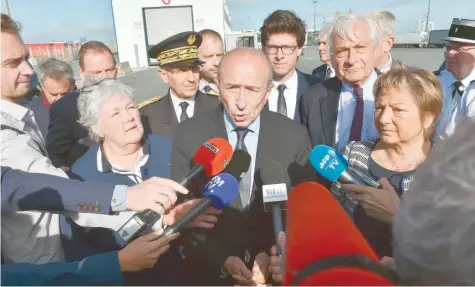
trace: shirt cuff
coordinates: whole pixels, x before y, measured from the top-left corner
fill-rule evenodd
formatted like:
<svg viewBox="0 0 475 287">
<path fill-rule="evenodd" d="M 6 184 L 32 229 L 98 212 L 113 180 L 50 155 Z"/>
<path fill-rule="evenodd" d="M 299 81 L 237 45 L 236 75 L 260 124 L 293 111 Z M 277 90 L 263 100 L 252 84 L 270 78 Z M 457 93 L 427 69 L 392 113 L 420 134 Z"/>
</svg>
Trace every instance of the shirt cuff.
<svg viewBox="0 0 475 287">
<path fill-rule="evenodd" d="M 116 185 L 114 189 L 111 201 L 111 208 L 112 212 L 120 212 L 125 211 L 127 210 L 125 202 L 126 202 L 127 193 L 127 189 L 128 187 L 124 185 Z"/>
</svg>

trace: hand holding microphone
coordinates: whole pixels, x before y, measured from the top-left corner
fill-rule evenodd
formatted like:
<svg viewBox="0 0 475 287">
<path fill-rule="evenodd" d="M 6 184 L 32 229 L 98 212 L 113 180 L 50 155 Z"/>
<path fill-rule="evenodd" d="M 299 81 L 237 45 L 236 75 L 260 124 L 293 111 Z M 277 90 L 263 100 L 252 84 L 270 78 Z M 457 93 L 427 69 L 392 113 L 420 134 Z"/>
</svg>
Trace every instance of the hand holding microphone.
<svg viewBox="0 0 475 287">
<path fill-rule="evenodd" d="M 381 188 L 376 188 L 353 184 L 342 184 L 343 189 L 354 193 L 352 197 L 356 202 L 358 202 L 367 214 L 385 223 L 392 224 L 395 215 L 399 208 L 400 203 L 400 199 L 392 184 L 385 178 L 381 178 L 378 182 L 381 186 Z"/>
<path fill-rule="evenodd" d="M 278 235 L 277 241 L 277 245 L 273 246 L 270 251 L 270 264 L 269 271 L 271 275 L 273 280 L 277 283 L 282 283 L 284 275 L 284 263 L 282 257 L 282 255 L 277 252 L 277 246 L 283 251 L 285 252 L 286 244 L 286 235 L 282 230 Z"/>
</svg>

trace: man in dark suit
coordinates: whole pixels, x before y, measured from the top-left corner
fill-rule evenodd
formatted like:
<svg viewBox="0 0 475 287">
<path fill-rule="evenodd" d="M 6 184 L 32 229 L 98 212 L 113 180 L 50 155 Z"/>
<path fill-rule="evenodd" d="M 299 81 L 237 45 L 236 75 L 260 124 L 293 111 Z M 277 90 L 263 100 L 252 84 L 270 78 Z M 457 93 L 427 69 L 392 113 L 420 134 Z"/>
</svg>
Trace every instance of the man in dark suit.
<svg viewBox="0 0 475 287">
<path fill-rule="evenodd" d="M 400 61 L 392 58 L 390 51 L 393 46 L 395 41 L 396 23 L 396 19 L 394 15 L 390 12 L 386 10 L 376 10 L 370 14 L 375 20 L 378 26 L 379 42 L 376 50 L 376 54 L 375 67 L 378 71 L 382 73 L 386 73 L 391 70 L 402 65 Z"/>
<path fill-rule="evenodd" d="M 376 25 L 372 18 L 347 15 L 336 20 L 329 32 L 328 44 L 331 61 L 336 72 L 336 76 L 312 87 L 302 96 L 300 105 L 302 117 L 302 122 L 307 128 L 313 146 L 320 145 L 328 145 L 342 151 L 349 141 L 358 141 L 377 136 L 378 134 L 374 125 L 374 98 L 372 93 L 373 85 L 377 78 L 376 70 L 374 70 L 375 52 L 378 42 L 372 36 L 377 35 L 377 31 L 372 31 Z M 338 35 L 339 31 L 355 31 L 355 42 Z"/>
<path fill-rule="evenodd" d="M 38 75 L 39 81 L 41 85 L 41 92 L 38 96 L 34 96 L 28 103 L 28 107 L 34 112 L 36 122 L 45 141 L 47 137 L 50 116 L 49 114 L 50 106 L 55 102 L 74 90 L 75 88 L 74 72 L 69 64 L 63 61 L 51 58 L 40 65 Z"/>
<path fill-rule="evenodd" d="M 72 163 L 84 154 L 93 142 L 89 139 L 87 130 L 77 122 L 79 116 L 77 104 L 77 99 L 79 96 L 79 90 L 66 95 L 61 99 L 52 104 L 50 110 L 50 120 L 48 134 L 46 140 L 46 145 L 49 156 L 54 166 L 59 167 L 71 167 Z M 110 78 L 115 78 L 117 75 L 116 63 L 110 48 L 103 43 L 95 41 L 91 41 L 82 45 L 79 51 L 79 67 L 82 80 L 87 85 L 86 79 L 91 78 L 99 79 Z"/>
<path fill-rule="evenodd" d="M 318 40 L 318 48 L 320 60 L 324 63 L 312 71 L 312 75 L 317 78 L 322 80 L 320 81 L 326 80 L 335 76 L 335 71 L 332 67 L 329 57 L 327 53 L 327 49 L 328 31 L 325 30 L 320 33 Z"/>
<path fill-rule="evenodd" d="M 267 108 L 276 113 L 277 112 L 293 120 L 300 121 L 300 113 L 298 107 L 298 103 L 301 96 L 309 87 L 320 81 L 310 75 L 301 72 L 296 69 L 296 65 L 299 57 L 302 53 L 306 34 L 305 26 L 301 19 L 291 11 L 285 10 L 277 10 L 266 18 L 263 25 L 260 30 L 261 36 L 262 49 L 272 66 L 273 87 L 269 96 Z"/>
<path fill-rule="evenodd" d="M 301 182 L 315 179 L 315 174 L 308 165 L 308 156 L 310 149 L 310 142 L 304 127 L 297 122 L 263 108 L 272 89 L 271 74 L 271 66 L 263 53 L 255 49 L 241 48 L 232 51 L 223 57 L 218 74 L 218 87 L 222 105 L 179 125 L 176 133 L 172 158 L 172 179 L 182 178 L 193 166 L 192 158 L 197 148 L 210 138 L 219 137 L 227 139 L 234 148 L 247 150 L 252 158 L 251 166 L 240 183 L 240 194 L 220 216 L 216 228 L 209 230 L 193 230 L 184 237 L 185 267 L 188 273 L 186 285 L 230 285 L 236 280 L 238 284 L 243 285 L 266 283 L 269 258 L 266 253 L 274 243 L 272 218 L 271 213 L 264 211 L 262 193 L 263 180 L 261 176 L 262 170 L 278 164 L 284 169 L 283 173 L 289 175 L 291 186 Z M 190 186 L 190 193 L 195 197 L 202 197 L 201 191 L 206 179 Z M 282 182 L 289 181 L 282 178 Z"/>
<path fill-rule="evenodd" d="M 188 119 L 197 114 L 203 113 L 215 107 L 220 103 L 216 96 L 203 93 L 198 90 L 200 71 L 199 65 L 202 63 L 198 58 L 198 48 L 201 44 L 202 38 L 197 32 L 183 32 L 166 39 L 151 48 L 148 53 L 149 57 L 158 59 L 159 68 L 158 72 L 163 81 L 171 86 L 166 96 L 161 98 L 157 97 L 145 102 L 141 104 L 142 121 L 144 126 L 145 133 L 163 134 L 168 136 L 173 139 L 175 131 L 179 123 Z"/>
</svg>

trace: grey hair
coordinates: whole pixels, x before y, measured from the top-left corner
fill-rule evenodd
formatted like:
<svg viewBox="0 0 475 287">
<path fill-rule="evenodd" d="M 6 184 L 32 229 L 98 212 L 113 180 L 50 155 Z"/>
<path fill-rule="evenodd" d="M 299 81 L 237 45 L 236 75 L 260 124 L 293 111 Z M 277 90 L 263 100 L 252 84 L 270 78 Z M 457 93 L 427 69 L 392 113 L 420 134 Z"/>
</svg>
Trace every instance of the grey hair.
<svg viewBox="0 0 475 287">
<path fill-rule="evenodd" d="M 222 68 L 223 64 L 228 57 L 238 51 L 246 50 L 250 53 L 260 53 L 265 58 L 269 73 L 269 80 L 268 85 L 271 85 L 273 81 L 273 71 L 272 66 L 270 62 L 263 52 L 255 49 L 254 48 L 244 47 L 240 47 L 232 50 L 226 53 L 222 58 L 219 64 L 218 69 L 218 74 L 217 78 L 219 79 L 222 74 Z"/>
<path fill-rule="evenodd" d="M 373 42 L 373 46 L 376 47 L 379 41 L 378 28 L 377 23 L 374 18 L 368 15 L 362 16 L 356 16 L 352 14 L 346 15 L 338 18 L 333 22 L 332 22 L 328 28 L 329 32 L 328 34 L 327 47 L 327 54 L 333 54 L 333 44 L 332 42 L 333 34 L 335 34 L 346 40 L 348 39 L 354 42 L 357 38 L 354 31 L 354 23 L 360 21 L 367 23 L 370 27 L 370 35 Z"/>
<path fill-rule="evenodd" d="M 390 12 L 386 10 L 376 10 L 370 13 L 370 14 L 375 20 L 377 22 L 379 34 L 380 37 L 385 37 L 394 36 L 396 31 L 396 17 Z"/>
<path fill-rule="evenodd" d="M 50 78 L 56 81 L 69 80 L 72 84 L 74 81 L 74 73 L 72 67 L 68 63 L 54 58 L 50 58 L 39 66 L 38 73 L 38 77 L 39 81 L 43 84 L 46 78 Z"/>
<path fill-rule="evenodd" d="M 416 172 L 415 179 L 407 193 L 403 196 L 400 208 L 395 218 L 393 229 L 394 238 L 394 255 L 397 269 L 403 280 L 416 285 L 475 285 L 475 222 L 473 218 L 475 210 L 475 123 L 469 120 L 458 127 L 455 133 L 448 139 L 437 143 L 426 161 Z"/>
<path fill-rule="evenodd" d="M 98 141 L 103 137 L 97 134 L 93 131 L 93 127 L 97 127 L 99 123 L 101 109 L 104 103 L 115 96 L 125 94 L 134 99 L 132 88 L 115 79 L 108 79 L 99 81 L 92 79 L 87 79 L 85 85 L 81 91 L 78 99 L 79 123 L 87 129 L 90 137 Z"/>
</svg>

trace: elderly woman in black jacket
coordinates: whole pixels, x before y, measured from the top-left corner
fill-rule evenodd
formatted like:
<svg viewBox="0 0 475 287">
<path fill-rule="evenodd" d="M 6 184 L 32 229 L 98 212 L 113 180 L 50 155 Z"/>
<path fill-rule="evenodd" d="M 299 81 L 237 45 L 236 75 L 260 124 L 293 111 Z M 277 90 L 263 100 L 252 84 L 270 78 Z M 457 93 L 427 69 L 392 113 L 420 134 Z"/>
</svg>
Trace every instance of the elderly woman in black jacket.
<svg viewBox="0 0 475 287">
<path fill-rule="evenodd" d="M 408 188 L 417 167 L 424 162 L 432 147 L 432 139 L 435 134 L 437 121 L 442 108 L 442 92 L 440 83 L 431 72 L 416 68 L 399 68 L 380 76 L 374 85 L 373 92 L 375 99 L 374 121 L 380 137 L 358 142 L 351 142 L 345 147 L 344 155 L 347 159 L 351 168 L 360 172 L 380 182 L 383 188 L 379 189 L 364 186 L 348 185 L 341 185 L 343 204 L 350 211 L 357 226 L 375 250 L 381 257 L 392 255 L 391 240 L 392 219 L 399 206 L 399 198 Z"/>
</svg>

